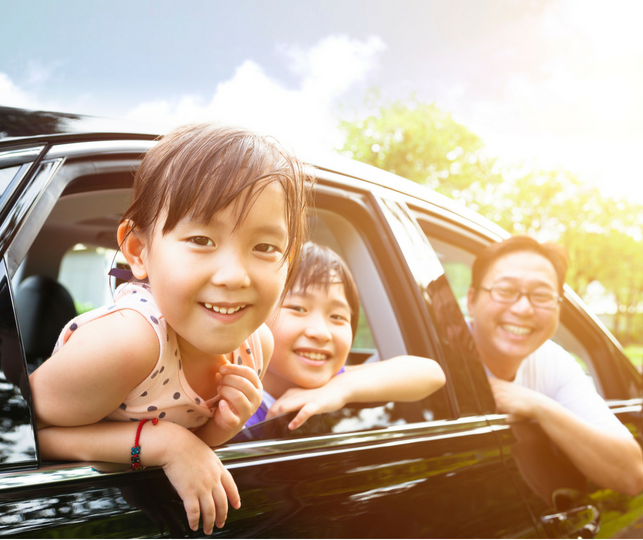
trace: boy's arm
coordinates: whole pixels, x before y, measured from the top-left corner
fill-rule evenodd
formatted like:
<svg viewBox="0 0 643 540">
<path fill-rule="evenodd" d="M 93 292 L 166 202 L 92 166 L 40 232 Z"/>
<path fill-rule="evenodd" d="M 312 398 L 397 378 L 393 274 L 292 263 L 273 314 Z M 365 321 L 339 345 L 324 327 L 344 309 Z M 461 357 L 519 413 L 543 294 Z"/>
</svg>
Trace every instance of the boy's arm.
<svg viewBox="0 0 643 540">
<path fill-rule="evenodd" d="M 302 425 L 308 418 L 316 414 L 338 410 L 348 403 L 361 403 L 381 401 L 416 401 L 422 399 L 442 387 L 446 382 L 444 374 L 437 362 L 426 358 L 410 356 L 400 356 L 384 361 L 356 366 L 347 366 L 346 371 L 334 377 L 324 386 L 314 389 L 293 388 L 284 393 L 268 411 L 267 419 L 292 411 L 299 410 L 299 412 L 289 425 L 289 429 L 295 429 Z"/>
</svg>

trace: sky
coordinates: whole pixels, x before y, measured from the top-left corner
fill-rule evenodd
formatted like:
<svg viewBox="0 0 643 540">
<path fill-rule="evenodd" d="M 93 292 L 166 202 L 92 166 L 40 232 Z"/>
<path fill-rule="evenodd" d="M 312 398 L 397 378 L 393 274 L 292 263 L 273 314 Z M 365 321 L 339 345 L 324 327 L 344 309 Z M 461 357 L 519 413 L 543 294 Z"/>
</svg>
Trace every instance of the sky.
<svg viewBox="0 0 643 540">
<path fill-rule="evenodd" d="M 165 130 L 190 121 L 211 119 L 246 125 L 271 134 L 299 148 L 331 150 L 342 142 L 337 122 L 363 113 L 365 91 L 376 86 L 387 99 L 408 99 L 413 92 L 423 101 L 434 102 L 479 136 L 503 166 L 562 167 L 599 186 L 605 194 L 643 200 L 643 170 L 639 165 L 643 151 L 643 33 L 643 2 L 638 0 L 266 0 L 110 0 L 0 0 L 0 105 L 131 119 Z"/>
</svg>

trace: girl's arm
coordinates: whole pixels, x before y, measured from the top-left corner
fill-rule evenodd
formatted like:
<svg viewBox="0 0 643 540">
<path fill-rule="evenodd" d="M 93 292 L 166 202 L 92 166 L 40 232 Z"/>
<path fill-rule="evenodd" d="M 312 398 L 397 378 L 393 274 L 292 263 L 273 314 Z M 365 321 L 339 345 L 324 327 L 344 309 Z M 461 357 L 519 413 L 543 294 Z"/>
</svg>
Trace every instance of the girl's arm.
<svg viewBox="0 0 643 540">
<path fill-rule="evenodd" d="M 218 408 L 213 418 L 200 428 L 193 432 L 210 447 L 221 445 L 238 433 L 248 420 L 255 412 L 261 403 L 263 390 L 260 378 L 254 370 L 246 366 L 230 365 L 225 365 L 220 370 L 222 377 L 218 393 L 223 397 L 218 403 Z M 261 376 L 265 373 L 273 351 L 274 345 L 273 335 L 265 324 L 258 329 L 262 349 L 263 361 Z"/>
<path fill-rule="evenodd" d="M 47 460 L 82 460 L 130 463 L 130 450 L 133 445 L 138 423 L 100 421 L 119 406 L 131 391 L 150 374 L 158 359 L 159 343 L 155 332 L 140 314 L 130 310 L 123 310 L 95 320 L 78 328 L 64 347 L 37 369 L 30 377 L 35 411 L 39 429 L 40 454 Z M 165 421 L 156 426 L 145 424 L 141 436 L 141 460 L 143 464 L 162 466 L 171 482 L 183 500 L 191 528 L 198 529 L 199 514 L 203 511 L 204 531 L 211 531 L 214 523 L 222 527 L 227 511 L 226 492 L 233 506 L 238 507 L 239 499 L 234 483 L 212 450 L 185 428 Z"/>
<path fill-rule="evenodd" d="M 295 410 L 300 411 L 289 425 L 289 429 L 295 429 L 301 426 L 311 415 L 338 410 L 348 403 L 360 403 L 382 401 L 398 401 L 407 402 L 420 400 L 442 387 L 446 381 L 442 369 L 435 361 L 425 358 L 410 356 L 399 356 L 389 360 L 356 366 L 347 366 L 345 372 L 334 377 L 322 387 L 314 389 L 291 388 L 275 402 L 268 412 L 267 419 Z"/>
<path fill-rule="evenodd" d="M 183 501 L 190 528 L 198 531 L 199 518 L 202 514 L 204 533 L 211 534 L 215 523 L 219 528 L 224 526 L 227 515 L 227 498 L 235 509 L 240 507 L 240 499 L 234 480 L 211 449 L 188 430 L 174 423 L 161 421 L 155 427 L 150 421 L 143 425 L 139 441 L 141 466 L 161 466 L 169 480 Z M 130 450 L 134 443 L 138 423 L 116 422 L 102 422 L 92 425 L 72 427 L 48 427 L 39 430 L 39 439 L 43 460 L 55 460 L 102 461 L 120 463 L 130 463 Z"/>
</svg>

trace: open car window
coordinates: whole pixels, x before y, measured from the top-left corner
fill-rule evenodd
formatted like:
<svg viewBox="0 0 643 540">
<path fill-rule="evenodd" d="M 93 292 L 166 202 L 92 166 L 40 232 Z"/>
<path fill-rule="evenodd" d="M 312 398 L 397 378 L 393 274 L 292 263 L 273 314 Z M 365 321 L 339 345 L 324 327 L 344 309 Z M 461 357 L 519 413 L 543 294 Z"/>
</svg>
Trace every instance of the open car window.
<svg viewBox="0 0 643 540">
<path fill-rule="evenodd" d="M 474 253 L 445 240 L 430 235 L 430 229 L 424 224 L 424 229 L 444 268 L 449 283 L 465 318 L 469 318 L 467 306 L 467 295 L 471 282 L 471 270 L 475 257 Z M 571 354 L 583 370 L 592 384 L 600 394 L 604 395 L 600 383 L 591 355 L 578 337 L 561 321 L 552 340 Z M 420 226 L 424 223 L 420 219 Z"/>
</svg>

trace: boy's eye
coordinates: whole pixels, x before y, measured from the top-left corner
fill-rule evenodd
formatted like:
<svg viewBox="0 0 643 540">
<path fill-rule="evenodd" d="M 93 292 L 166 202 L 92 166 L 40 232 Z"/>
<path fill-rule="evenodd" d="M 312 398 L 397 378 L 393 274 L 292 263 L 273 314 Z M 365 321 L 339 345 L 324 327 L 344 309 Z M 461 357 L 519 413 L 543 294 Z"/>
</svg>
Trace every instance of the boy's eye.
<svg viewBox="0 0 643 540">
<path fill-rule="evenodd" d="M 288 304 L 290 305 L 286 305 L 282 306 L 286 309 L 287 309 L 301 313 L 303 313 L 305 312 L 305 308 L 299 305 L 293 304 Z"/>
<path fill-rule="evenodd" d="M 190 240 L 191 242 L 200 246 L 214 246 L 214 244 L 212 240 L 207 237 L 201 236 L 191 237 Z"/>
<path fill-rule="evenodd" d="M 279 251 L 277 247 L 273 245 L 265 243 L 261 243 L 261 244 L 256 245 L 254 249 L 257 251 L 264 253 L 273 253 Z"/>
</svg>

